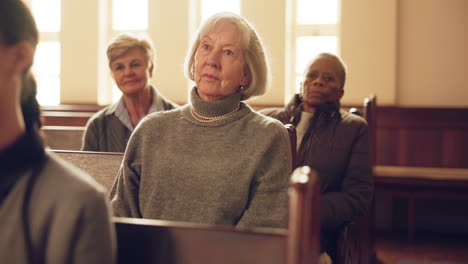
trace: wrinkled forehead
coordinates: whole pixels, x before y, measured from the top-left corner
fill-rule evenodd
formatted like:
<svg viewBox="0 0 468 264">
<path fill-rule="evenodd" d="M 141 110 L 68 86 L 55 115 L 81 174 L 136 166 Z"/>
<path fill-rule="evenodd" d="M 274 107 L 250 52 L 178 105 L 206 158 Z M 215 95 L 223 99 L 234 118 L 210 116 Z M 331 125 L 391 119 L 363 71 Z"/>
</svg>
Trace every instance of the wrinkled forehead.
<svg viewBox="0 0 468 264">
<path fill-rule="evenodd" d="M 307 74 L 311 72 L 326 72 L 338 75 L 343 71 L 342 67 L 339 61 L 338 62 L 335 58 L 329 57 L 318 57 L 312 61 L 308 66 L 306 74 Z"/>
<path fill-rule="evenodd" d="M 207 38 L 216 38 L 222 34 L 223 34 L 225 38 L 227 34 L 229 37 L 229 42 L 233 42 L 231 44 L 239 45 L 240 48 L 243 49 L 247 46 L 246 41 L 248 40 L 243 32 L 245 32 L 240 27 L 242 26 L 235 22 L 225 19 L 221 19 L 209 25 L 207 25 L 205 29 L 201 32 L 200 36 L 200 40 Z"/>
</svg>

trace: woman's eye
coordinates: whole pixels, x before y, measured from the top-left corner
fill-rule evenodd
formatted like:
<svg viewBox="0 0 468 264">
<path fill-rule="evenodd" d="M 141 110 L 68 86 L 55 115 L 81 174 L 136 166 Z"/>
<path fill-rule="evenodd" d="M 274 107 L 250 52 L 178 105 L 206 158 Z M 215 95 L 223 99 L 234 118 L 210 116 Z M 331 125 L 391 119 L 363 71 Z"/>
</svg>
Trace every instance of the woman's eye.
<svg viewBox="0 0 468 264">
<path fill-rule="evenodd" d="M 202 48 L 206 50 L 208 50 L 210 46 L 207 44 L 202 44 Z"/>
<path fill-rule="evenodd" d="M 123 69 L 123 66 L 119 65 L 115 67 L 114 66 L 114 70 L 118 70 L 119 71 Z"/>
<path fill-rule="evenodd" d="M 226 50 L 224 51 L 226 55 L 232 55 L 235 53 L 231 50 Z"/>
<path fill-rule="evenodd" d="M 311 79 L 315 79 L 317 76 L 317 75 L 313 73 L 314 74 L 309 74 L 308 73 L 307 78 Z"/>
</svg>

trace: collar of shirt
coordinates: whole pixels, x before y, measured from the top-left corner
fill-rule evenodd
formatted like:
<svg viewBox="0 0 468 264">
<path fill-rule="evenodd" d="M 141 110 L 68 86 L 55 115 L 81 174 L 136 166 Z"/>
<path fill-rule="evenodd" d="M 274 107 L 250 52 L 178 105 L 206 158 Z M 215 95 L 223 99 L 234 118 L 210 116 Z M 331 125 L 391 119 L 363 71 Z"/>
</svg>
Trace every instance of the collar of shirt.
<svg viewBox="0 0 468 264">
<path fill-rule="evenodd" d="M 130 116 L 127 110 L 122 96 L 117 102 L 110 105 L 107 111 L 106 110 L 106 115 L 110 115 L 114 114 L 132 133 L 135 128 L 131 122 Z M 164 105 L 161 98 L 158 94 L 155 88 L 151 87 L 151 92 L 153 99 L 151 105 L 147 114 L 164 110 Z"/>
</svg>

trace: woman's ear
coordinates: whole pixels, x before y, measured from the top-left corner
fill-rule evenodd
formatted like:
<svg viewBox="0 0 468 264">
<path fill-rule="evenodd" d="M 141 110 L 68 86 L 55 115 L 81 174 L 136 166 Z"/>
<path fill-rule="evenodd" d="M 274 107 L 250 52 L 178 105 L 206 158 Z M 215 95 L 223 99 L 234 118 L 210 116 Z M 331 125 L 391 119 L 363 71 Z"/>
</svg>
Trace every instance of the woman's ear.
<svg viewBox="0 0 468 264">
<path fill-rule="evenodd" d="M 152 78 L 153 77 L 154 69 L 154 65 L 152 62 L 148 70 L 149 72 L 149 77 Z"/>
<path fill-rule="evenodd" d="M 23 72 L 32 65 L 34 57 L 34 53 L 35 49 L 33 48 L 31 44 L 25 41 L 22 41 L 14 45 L 14 47 L 12 47 L 12 52 L 14 52 L 14 62 L 13 66 L 15 70 L 15 71 L 20 73 Z"/>
</svg>

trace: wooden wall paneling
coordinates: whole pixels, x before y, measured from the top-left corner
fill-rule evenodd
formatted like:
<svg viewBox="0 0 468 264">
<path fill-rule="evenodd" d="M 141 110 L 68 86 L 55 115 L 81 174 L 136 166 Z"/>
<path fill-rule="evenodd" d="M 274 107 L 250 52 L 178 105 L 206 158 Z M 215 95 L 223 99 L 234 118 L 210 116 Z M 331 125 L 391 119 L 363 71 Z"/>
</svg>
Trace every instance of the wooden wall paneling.
<svg viewBox="0 0 468 264">
<path fill-rule="evenodd" d="M 377 154 L 377 165 L 388 165 L 397 164 L 398 148 L 397 144 L 394 143 L 398 141 L 398 130 L 390 128 L 377 128 L 377 146 L 376 150 Z"/>
<path fill-rule="evenodd" d="M 461 158 L 463 153 L 461 148 L 462 138 L 462 131 L 459 129 L 449 129 L 443 131 L 442 138 L 442 167 L 455 168 L 462 167 L 462 160 Z"/>
<path fill-rule="evenodd" d="M 404 166 L 434 167 L 442 167 L 442 160 L 441 156 L 442 150 L 442 129 L 412 129 L 408 131 L 407 152 L 406 163 Z"/>
<path fill-rule="evenodd" d="M 408 166 L 409 144 L 409 139 L 408 141 L 409 135 L 409 130 L 407 129 L 397 129 L 396 137 L 395 138 L 396 142 L 395 143 L 397 147 L 396 157 L 397 163 L 395 164 L 388 164 L 391 165 L 404 166 Z"/>
<path fill-rule="evenodd" d="M 462 152 L 460 156 L 460 163 L 461 161 L 460 167 L 463 168 L 468 168 L 468 129 L 463 129 L 461 133 L 461 141 L 460 143 Z"/>
</svg>

